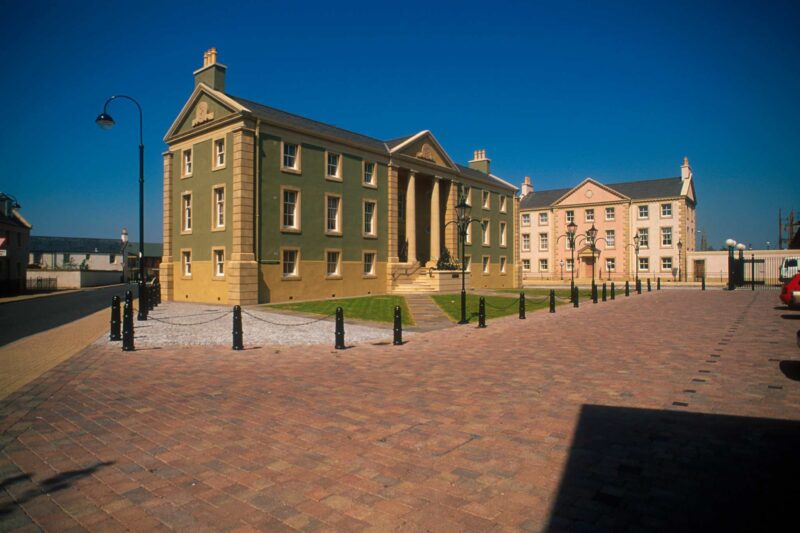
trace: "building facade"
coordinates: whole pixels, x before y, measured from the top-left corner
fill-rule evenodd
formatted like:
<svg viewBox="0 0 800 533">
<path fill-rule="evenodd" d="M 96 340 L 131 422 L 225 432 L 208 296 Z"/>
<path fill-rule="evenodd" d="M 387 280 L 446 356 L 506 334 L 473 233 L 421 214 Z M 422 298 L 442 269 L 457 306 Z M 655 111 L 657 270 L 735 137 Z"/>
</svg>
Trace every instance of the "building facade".
<svg viewBox="0 0 800 533">
<path fill-rule="evenodd" d="M 458 254 L 455 209 L 459 190 L 471 201 L 471 216 L 484 222 L 478 235 L 469 235 L 465 257 L 470 263 L 471 287 L 514 287 L 519 285 L 515 223 L 517 210 L 516 187 L 492 174 L 484 151 L 478 150 L 467 166 L 456 164 L 428 130 L 385 142 L 234 96 L 225 91 L 226 67 L 217 62 L 215 48 L 205 53 L 203 66 L 194 73 L 196 87 L 163 140 L 169 145 L 164 155 L 164 255 L 160 270 L 164 297 L 175 300 L 244 304 L 400 292 L 427 288 L 445 251 Z"/>
<path fill-rule="evenodd" d="M 608 184 L 588 178 L 573 188 L 535 191 L 527 176 L 523 185 L 519 219 L 520 249 L 523 277 L 527 280 L 569 280 L 573 277 L 580 280 L 616 280 L 658 277 L 677 280 L 686 277 L 687 253 L 695 250 L 696 220 L 696 201 L 691 166 L 685 157 L 679 177 Z M 577 224 L 575 250 L 571 249 L 566 235 L 569 222 Z M 588 244 L 585 232 L 592 227 L 598 229 L 595 251 Z M 636 234 L 639 238 L 638 255 L 633 241 Z"/>
<path fill-rule="evenodd" d="M 31 226 L 28 222 L 19 212 L 20 206 L 14 198 L 0 191 L 0 295 L 8 295 L 17 294 L 25 290 L 28 250 Z"/>
</svg>

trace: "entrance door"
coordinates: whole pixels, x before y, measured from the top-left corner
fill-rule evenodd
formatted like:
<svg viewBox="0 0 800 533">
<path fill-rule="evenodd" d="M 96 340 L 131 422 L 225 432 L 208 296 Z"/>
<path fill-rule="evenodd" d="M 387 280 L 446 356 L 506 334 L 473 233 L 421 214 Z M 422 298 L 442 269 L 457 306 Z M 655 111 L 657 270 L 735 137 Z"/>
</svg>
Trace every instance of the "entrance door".
<svg viewBox="0 0 800 533">
<path fill-rule="evenodd" d="M 592 257 L 583 257 L 582 260 L 583 268 L 582 277 L 586 279 L 592 279 L 593 264 L 594 262 Z M 597 275 L 597 272 L 594 273 Z"/>
<path fill-rule="evenodd" d="M 694 281 L 701 281 L 705 274 L 705 260 L 694 260 Z"/>
</svg>

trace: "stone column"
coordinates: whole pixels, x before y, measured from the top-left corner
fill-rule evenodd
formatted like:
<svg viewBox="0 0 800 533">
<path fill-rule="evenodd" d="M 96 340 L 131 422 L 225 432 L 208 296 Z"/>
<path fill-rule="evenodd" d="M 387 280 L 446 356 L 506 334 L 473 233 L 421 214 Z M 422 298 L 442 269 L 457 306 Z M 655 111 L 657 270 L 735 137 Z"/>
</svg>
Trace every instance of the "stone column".
<svg viewBox="0 0 800 533">
<path fill-rule="evenodd" d="M 228 300 L 230 304 L 250 305 L 258 303 L 258 276 L 254 250 L 254 170 L 255 138 L 253 130 L 243 128 L 233 131 L 232 244 L 232 248 L 226 261 L 228 269 L 226 276 L 228 280 Z"/>
<path fill-rule="evenodd" d="M 415 171 L 409 171 L 406 195 L 406 238 L 408 243 L 407 262 L 412 264 L 417 262 L 416 237 L 416 219 L 415 196 Z"/>
<path fill-rule="evenodd" d="M 435 266 L 440 257 L 441 246 L 440 227 L 440 178 L 434 175 L 433 180 L 431 200 L 430 243 L 430 258 L 431 266 Z"/>
<path fill-rule="evenodd" d="M 172 232 L 173 224 L 172 193 L 173 184 L 172 183 L 173 153 L 168 151 L 163 153 L 163 254 L 159 272 L 159 281 L 161 288 L 161 296 L 163 300 L 168 301 L 173 300 L 174 284 Z M 123 269 L 125 269 L 127 264 L 127 257 L 123 257 L 124 262 Z"/>
<path fill-rule="evenodd" d="M 387 200 L 388 204 L 387 221 L 387 229 L 388 233 L 387 237 L 388 257 L 389 263 L 397 263 L 399 254 L 398 233 L 398 220 L 399 216 L 398 201 L 398 186 L 399 178 L 397 166 L 389 164 L 387 169 L 388 179 L 388 183 Z"/>
</svg>

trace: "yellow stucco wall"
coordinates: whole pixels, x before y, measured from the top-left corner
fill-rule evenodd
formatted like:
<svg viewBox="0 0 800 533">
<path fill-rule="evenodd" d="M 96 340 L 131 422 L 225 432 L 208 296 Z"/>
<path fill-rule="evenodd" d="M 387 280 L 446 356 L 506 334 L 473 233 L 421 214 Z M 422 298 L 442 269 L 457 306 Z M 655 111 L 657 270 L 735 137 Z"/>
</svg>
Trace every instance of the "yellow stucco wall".
<svg viewBox="0 0 800 533">
<path fill-rule="evenodd" d="M 196 261 L 192 262 L 192 278 L 187 278 L 182 275 L 182 265 L 178 264 L 173 265 L 174 286 L 173 299 L 179 302 L 199 302 L 221 304 L 228 304 L 228 285 L 226 279 L 212 277 L 212 261 Z"/>
<path fill-rule="evenodd" d="M 271 303 L 300 300 L 347 297 L 387 293 L 386 285 L 387 275 L 385 262 L 376 262 L 374 277 L 366 277 L 362 275 L 363 264 L 359 261 L 353 262 L 343 261 L 341 266 L 342 272 L 341 278 L 331 279 L 325 277 L 326 263 L 323 261 L 305 261 L 301 260 L 299 264 L 299 279 L 283 279 L 282 274 L 282 265 L 261 265 L 262 284 L 259 289 L 259 300 L 263 303 Z"/>
</svg>

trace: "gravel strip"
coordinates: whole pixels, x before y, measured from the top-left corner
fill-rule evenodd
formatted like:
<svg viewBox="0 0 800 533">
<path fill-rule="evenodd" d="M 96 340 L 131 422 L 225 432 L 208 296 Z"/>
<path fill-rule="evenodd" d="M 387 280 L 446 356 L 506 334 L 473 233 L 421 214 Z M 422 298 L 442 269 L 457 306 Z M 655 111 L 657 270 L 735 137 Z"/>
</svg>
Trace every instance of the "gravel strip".
<svg viewBox="0 0 800 533">
<path fill-rule="evenodd" d="M 154 347 L 184 345 L 232 345 L 232 306 L 219 306 L 207 304 L 164 302 L 149 314 L 149 319 L 145 322 L 134 321 L 135 347 Z M 255 307 L 243 308 L 242 327 L 245 347 L 272 345 L 293 345 L 334 344 L 335 325 L 333 316 L 325 318 L 282 314 Z M 378 327 L 349 324 L 345 315 L 345 339 L 347 345 L 380 341 L 392 341 L 392 327 L 388 323 L 386 327 Z M 110 343 L 106 335 L 101 342 Z M 412 334 L 404 332 L 404 336 Z"/>
</svg>

